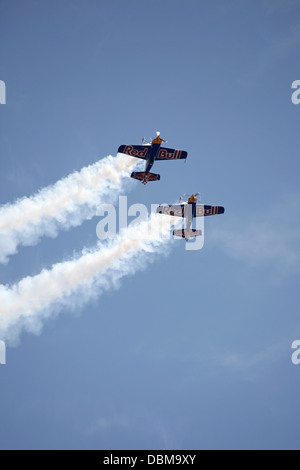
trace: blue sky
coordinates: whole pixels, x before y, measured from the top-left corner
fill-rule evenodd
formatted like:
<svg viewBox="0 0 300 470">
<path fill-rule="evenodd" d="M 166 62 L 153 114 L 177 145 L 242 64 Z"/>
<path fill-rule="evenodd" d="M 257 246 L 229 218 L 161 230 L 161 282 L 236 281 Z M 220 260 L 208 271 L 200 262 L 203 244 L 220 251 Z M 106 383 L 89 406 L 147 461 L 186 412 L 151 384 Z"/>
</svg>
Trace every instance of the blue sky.
<svg viewBox="0 0 300 470">
<path fill-rule="evenodd" d="M 299 284 L 299 132 L 300 106 L 291 103 L 292 81 L 299 80 L 300 10 L 299 1 L 203 1 L 199 0 L 121 1 L 0 1 L 0 6 L 0 79 L 6 83 L 6 104 L 0 106 L 0 204 L 12 203 L 108 155 L 115 155 L 120 144 L 140 144 L 142 136 L 152 137 L 158 129 L 170 146 L 188 151 L 188 162 L 157 162 L 154 171 L 161 174 L 161 181 L 144 186 L 134 181 L 128 192 L 128 204 L 173 202 L 184 192 L 200 191 L 204 203 L 225 206 L 226 214 L 205 220 L 205 244 L 201 251 L 186 251 L 183 240 L 172 243 L 168 254 L 149 254 L 142 271 L 123 278 L 116 289 L 111 289 L 92 301 L 71 311 L 63 309 L 44 323 L 41 335 L 22 333 L 19 344 L 7 347 L 7 365 L 0 365 L 0 449 L 140 449 L 299 448 L 299 403 L 300 367 L 291 364 L 292 342 L 300 337 L 298 288 Z M 43 237 L 38 245 L 20 248 L 7 264 L 0 265 L 0 283 L 9 285 L 97 244 L 96 227 L 100 217 L 96 216 L 70 231 L 61 231 L 56 238 Z"/>
</svg>

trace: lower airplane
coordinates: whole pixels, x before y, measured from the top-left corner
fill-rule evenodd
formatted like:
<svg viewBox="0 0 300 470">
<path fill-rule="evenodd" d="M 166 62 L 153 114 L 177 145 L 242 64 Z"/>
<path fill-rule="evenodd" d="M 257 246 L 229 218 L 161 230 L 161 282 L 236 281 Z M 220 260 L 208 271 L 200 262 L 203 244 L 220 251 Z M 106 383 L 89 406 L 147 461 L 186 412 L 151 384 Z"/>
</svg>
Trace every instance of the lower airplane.
<svg viewBox="0 0 300 470">
<path fill-rule="evenodd" d="M 140 180 L 143 184 L 147 184 L 150 181 L 155 181 L 160 180 L 160 175 L 150 172 L 155 160 L 170 160 L 187 159 L 187 152 L 185 151 L 172 149 L 164 147 L 161 147 L 161 144 L 166 141 L 160 137 L 160 132 L 157 132 L 157 137 L 150 142 L 146 142 L 145 138 L 143 138 L 143 145 L 122 145 L 118 148 L 118 152 L 135 157 L 143 159 L 146 161 L 145 170 L 142 172 L 132 172 L 131 177 Z"/>
<path fill-rule="evenodd" d="M 192 222 L 194 217 L 208 216 L 210 215 L 223 214 L 225 211 L 224 207 L 220 206 L 213 206 L 209 205 L 197 204 L 200 200 L 199 193 L 189 195 L 184 195 L 189 198 L 185 201 L 183 196 L 180 199 L 181 204 L 169 205 L 162 205 L 158 207 L 156 211 L 157 213 L 186 218 L 186 228 L 179 230 L 174 230 L 173 235 L 185 238 L 186 242 L 192 238 L 202 235 L 201 230 L 192 229 Z"/>
</svg>

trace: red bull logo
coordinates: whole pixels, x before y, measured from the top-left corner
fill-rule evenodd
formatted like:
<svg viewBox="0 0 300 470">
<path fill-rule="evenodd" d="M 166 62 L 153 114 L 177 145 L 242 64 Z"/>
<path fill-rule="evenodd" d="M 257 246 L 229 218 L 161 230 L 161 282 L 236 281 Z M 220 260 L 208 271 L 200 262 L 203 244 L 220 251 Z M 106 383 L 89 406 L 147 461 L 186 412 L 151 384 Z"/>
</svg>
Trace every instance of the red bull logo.
<svg viewBox="0 0 300 470">
<path fill-rule="evenodd" d="M 127 144 L 123 152 L 123 153 L 133 157 L 138 157 L 143 158 L 145 157 L 149 147 L 145 146 L 146 147 L 142 150 L 137 150 L 134 146 L 128 145 Z"/>
<path fill-rule="evenodd" d="M 168 152 L 167 149 L 161 148 L 157 159 L 159 160 L 160 159 L 166 160 L 171 159 L 180 159 L 181 154 L 181 150 L 175 150 L 171 152 Z"/>
<path fill-rule="evenodd" d="M 179 208 L 175 206 L 159 206 L 158 211 L 159 209 L 159 213 L 169 215 L 175 216 L 182 217 L 183 213 L 183 210 L 180 206 Z"/>
<path fill-rule="evenodd" d="M 218 214 L 218 206 L 212 206 L 206 210 L 204 206 L 197 206 L 196 213 L 197 216 L 205 216 Z"/>
</svg>

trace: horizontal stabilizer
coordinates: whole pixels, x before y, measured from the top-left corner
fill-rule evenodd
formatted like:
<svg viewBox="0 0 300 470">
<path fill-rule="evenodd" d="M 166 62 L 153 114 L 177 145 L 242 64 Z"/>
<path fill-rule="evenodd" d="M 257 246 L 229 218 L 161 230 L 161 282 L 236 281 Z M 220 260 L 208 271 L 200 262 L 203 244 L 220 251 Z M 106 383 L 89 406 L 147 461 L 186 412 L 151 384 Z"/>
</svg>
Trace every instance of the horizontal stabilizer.
<svg viewBox="0 0 300 470">
<path fill-rule="evenodd" d="M 156 181 L 160 180 L 160 174 L 148 173 L 147 176 L 145 172 L 132 172 L 131 176 L 132 178 L 140 180 L 141 182 L 145 184 L 150 181 Z"/>
<path fill-rule="evenodd" d="M 174 230 L 172 235 L 188 239 L 202 235 L 202 231 L 201 230 L 191 229 L 188 231 L 185 229 L 181 229 L 183 230 Z"/>
</svg>

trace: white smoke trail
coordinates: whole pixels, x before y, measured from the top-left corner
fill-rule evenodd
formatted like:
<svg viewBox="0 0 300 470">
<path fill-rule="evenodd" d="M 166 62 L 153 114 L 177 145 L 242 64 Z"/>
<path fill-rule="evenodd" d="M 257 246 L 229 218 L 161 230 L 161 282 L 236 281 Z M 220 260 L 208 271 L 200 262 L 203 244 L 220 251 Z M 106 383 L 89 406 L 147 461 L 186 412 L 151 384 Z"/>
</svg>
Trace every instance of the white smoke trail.
<svg viewBox="0 0 300 470">
<path fill-rule="evenodd" d="M 158 214 L 152 214 L 150 218 L 134 226 L 129 226 L 119 238 L 105 246 L 99 244 L 93 251 L 84 252 L 79 258 L 53 265 L 51 269 L 43 270 L 40 274 L 22 279 L 19 283 L 9 286 L 0 285 L 0 338 L 15 341 L 23 329 L 33 332 L 38 333 L 42 326 L 43 320 L 63 307 L 74 308 L 78 309 L 80 303 L 84 303 L 100 295 L 101 291 L 112 287 L 125 275 L 134 273 L 151 260 L 149 253 L 158 252 L 162 250 L 166 253 L 166 245 L 170 244 L 170 224 L 175 222 L 173 217 L 162 217 Z"/>
<path fill-rule="evenodd" d="M 93 164 L 73 173 L 54 184 L 41 190 L 36 194 L 30 197 L 25 197 L 12 204 L 6 204 L 0 208 L 0 263 L 7 263 L 9 255 L 16 254 L 18 245 L 35 245 L 43 235 L 56 236 L 58 229 L 66 229 L 79 225 L 85 220 L 93 217 L 97 208 L 106 196 L 110 195 L 110 202 L 113 202 L 113 197 L 122 191 L 127 178 L 139 160 L 119 153 L 116 157 L 109 156 Z"/>
</svg>

